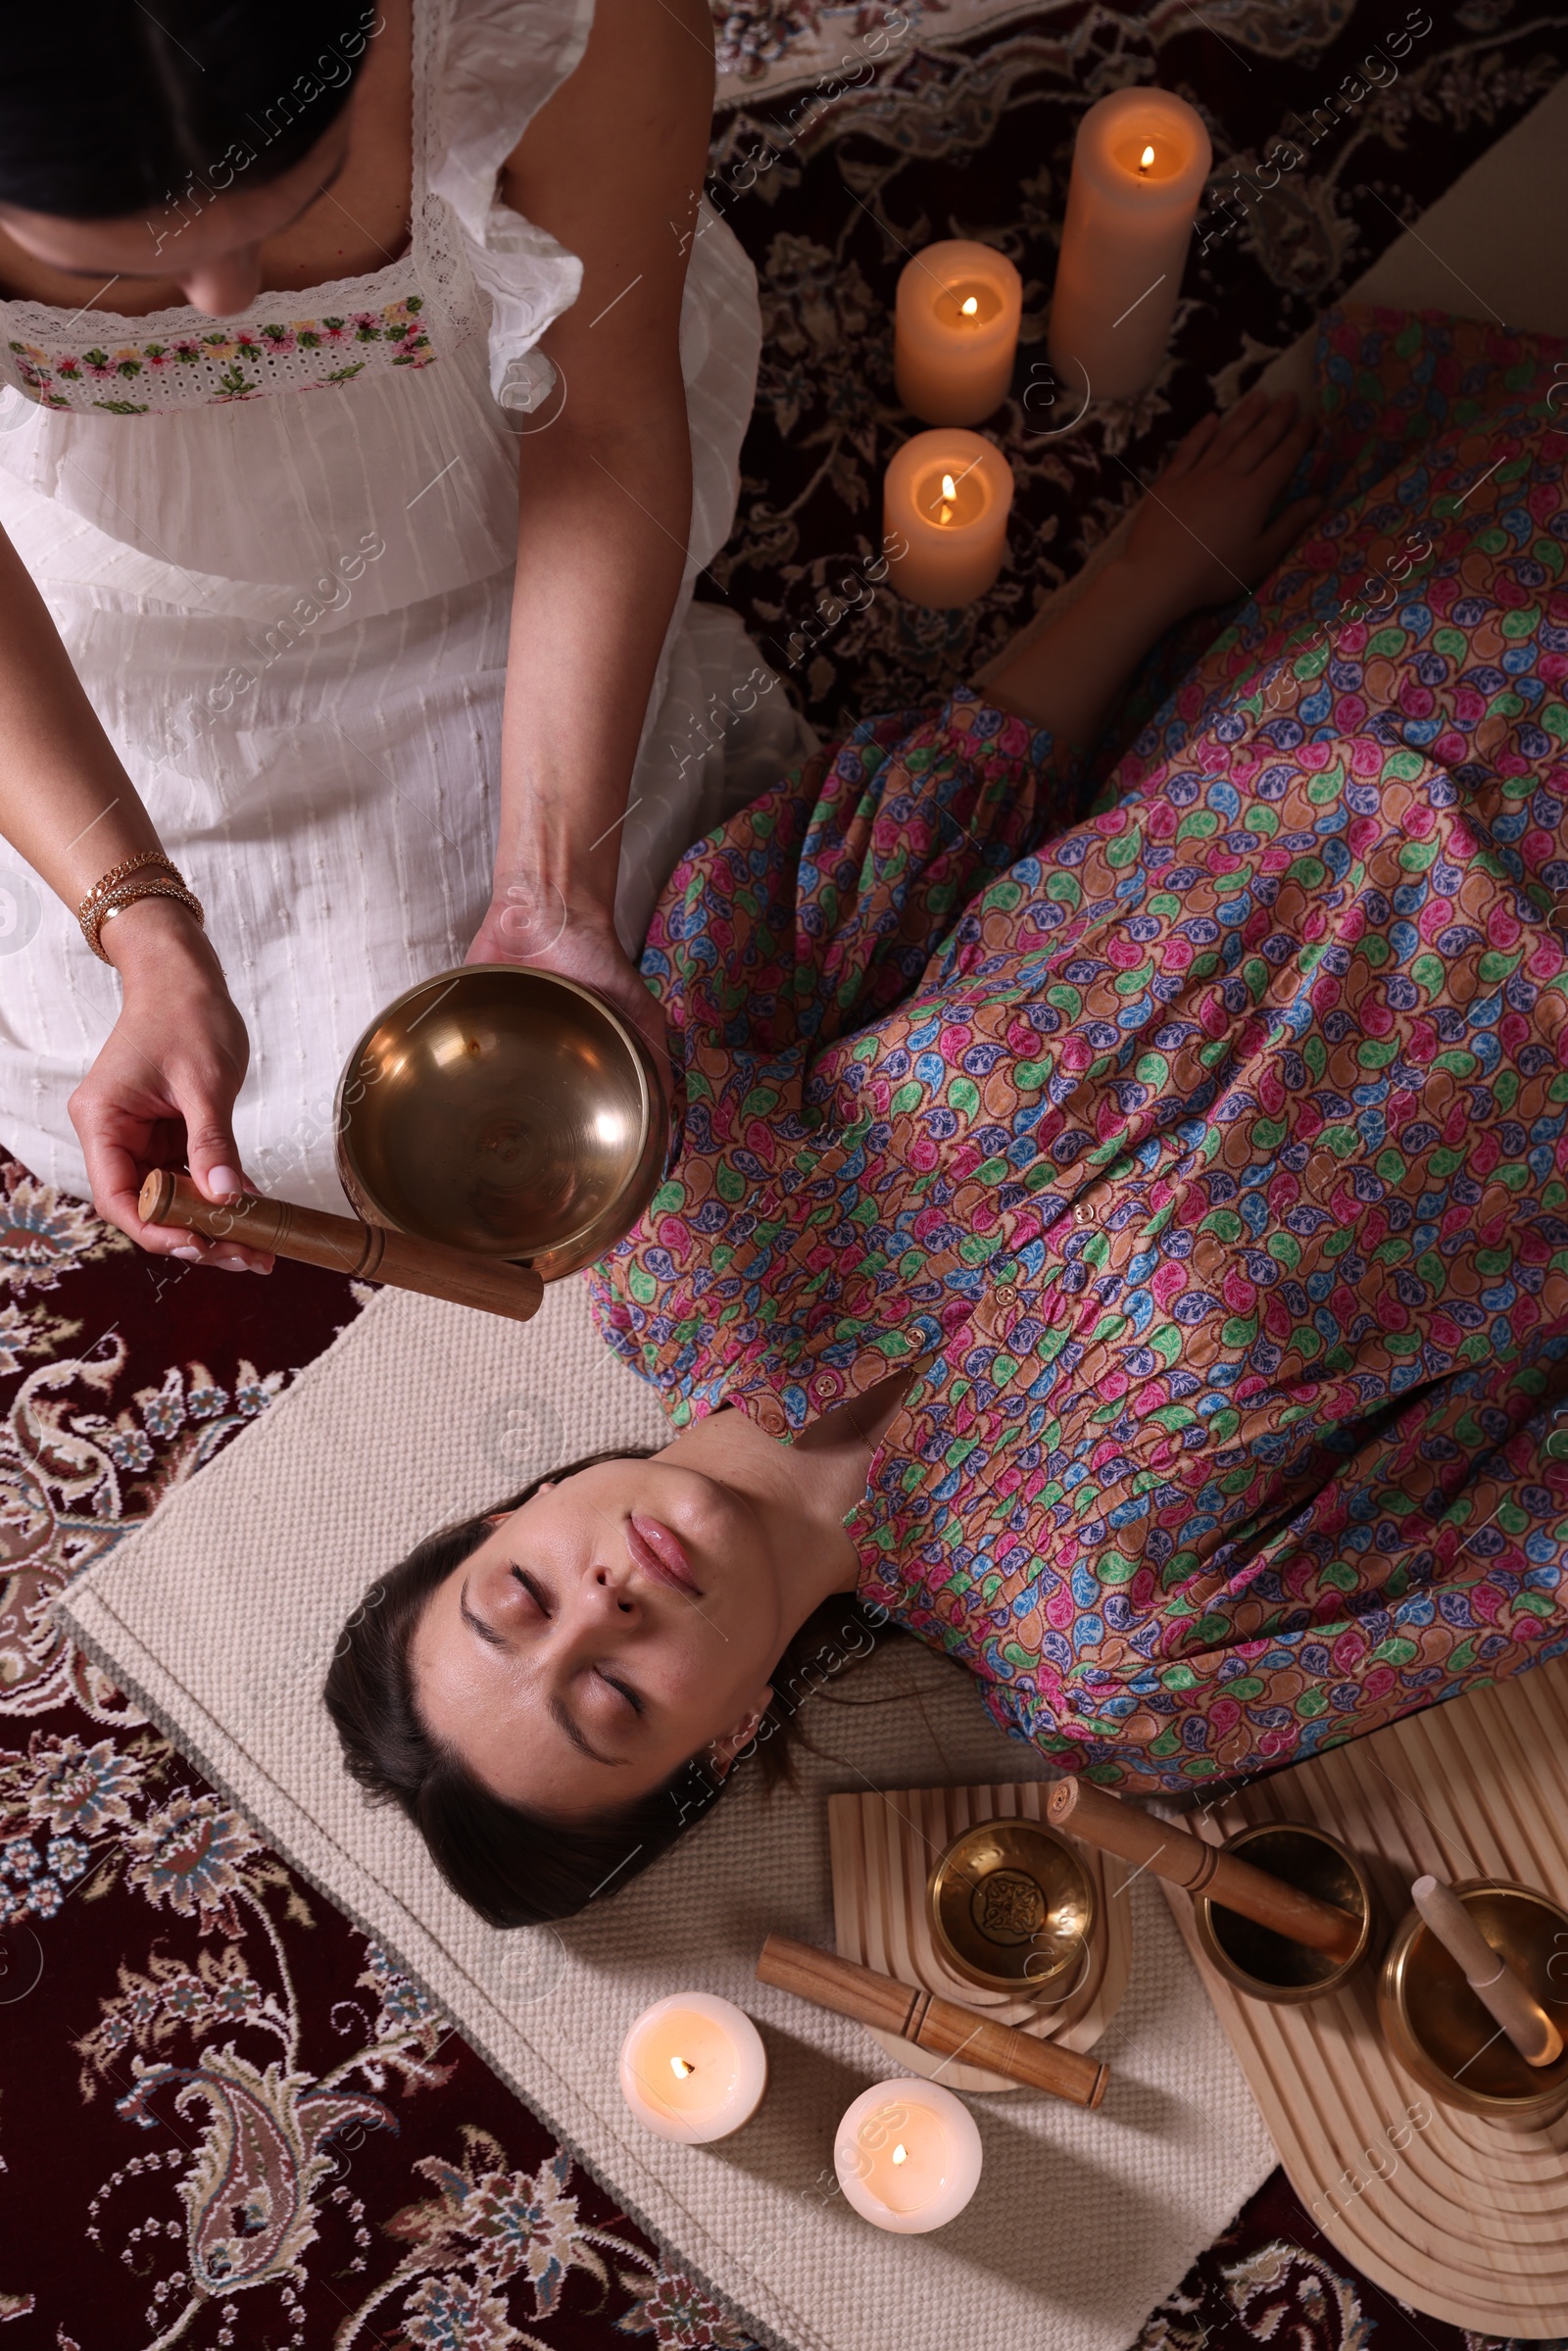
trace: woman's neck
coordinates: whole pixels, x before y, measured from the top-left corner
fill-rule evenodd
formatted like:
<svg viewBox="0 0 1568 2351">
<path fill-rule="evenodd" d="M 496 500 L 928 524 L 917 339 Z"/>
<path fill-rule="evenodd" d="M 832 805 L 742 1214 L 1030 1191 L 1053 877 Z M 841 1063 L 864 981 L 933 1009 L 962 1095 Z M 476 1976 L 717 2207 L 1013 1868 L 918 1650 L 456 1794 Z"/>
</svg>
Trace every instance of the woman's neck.
<svg viewBox="0 0 1568 2351">
<path fill-rule="evenodd" d="M 871 1459 L 896 1416 L 918 1364 L 899 1372 L 812 1422 L 792 1445 L 777 1443 L 738 1409 L 725 1408 L 692 1424 L 665 1449 L 667 1454 L 720 1482 L 750 1502 L 768 1551 L 774 1579 L 798 1625 L 832 1594 L 853 1590 L 858 1575 L 858 1554 L 843 1521 L 864 1494 Z"/>
</svg>

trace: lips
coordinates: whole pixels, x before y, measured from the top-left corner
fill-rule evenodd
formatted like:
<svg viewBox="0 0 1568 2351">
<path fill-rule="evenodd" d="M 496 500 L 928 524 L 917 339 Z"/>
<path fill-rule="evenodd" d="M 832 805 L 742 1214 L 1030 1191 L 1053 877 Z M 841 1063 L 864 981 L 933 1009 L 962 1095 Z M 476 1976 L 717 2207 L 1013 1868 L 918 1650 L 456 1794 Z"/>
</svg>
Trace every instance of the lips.
<svg viewBox="0 0 1568 2351">
<path fill-rule="evenodd" d="M 625 1537 L 629 1556 L 636 1567 L 690 1598 L 702 1598 L 702 1591 L 695 1579 L 684 1547 L 672 1532 L 658 1521 L 641 1513 L 632 1513 L 626 1524 Z"/>
</svg>

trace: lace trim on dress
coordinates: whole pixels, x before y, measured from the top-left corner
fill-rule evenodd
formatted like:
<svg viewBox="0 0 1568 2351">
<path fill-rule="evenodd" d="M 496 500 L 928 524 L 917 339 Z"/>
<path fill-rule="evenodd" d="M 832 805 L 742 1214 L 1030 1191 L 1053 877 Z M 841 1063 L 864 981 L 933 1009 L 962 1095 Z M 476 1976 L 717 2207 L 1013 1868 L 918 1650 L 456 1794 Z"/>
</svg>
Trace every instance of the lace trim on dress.
<svg viewBox="0 0 1568 2351">
<path fill-rule="evenodd" d="M 349 382 L 372 365 L 423 367 L 435 359 L 421 317 L 423 301 L 416 293 L 386 304 L 382 309 L 224 328 L 210 321 L 201 331 L 137 342 L 95 343 L 74 352 L 11 338 L 7 346 L 21 388 L 41 404 L 54 410 L 90 408 L 125 416 L 195 405 L 231 403 L 288 389 L 315 389 Z M 187 319 L 200 315 L 187 310 L 177 315 Z"/>
</svg>

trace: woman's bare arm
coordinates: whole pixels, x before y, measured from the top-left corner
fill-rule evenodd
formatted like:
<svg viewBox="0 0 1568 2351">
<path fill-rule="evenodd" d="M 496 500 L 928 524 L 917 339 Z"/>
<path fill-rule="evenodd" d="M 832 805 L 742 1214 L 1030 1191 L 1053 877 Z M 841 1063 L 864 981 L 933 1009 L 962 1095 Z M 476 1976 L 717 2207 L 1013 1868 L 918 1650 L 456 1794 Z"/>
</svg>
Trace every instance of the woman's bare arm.
<svg viewBox="0 0 1568 2351">
<path fill-rule="evenodd" d="M 582 293 L 542 343 L 565 386 L 539 414 L 557 420 L 519 435 L 519 534 L 504 727 L 498 894 L 512 878 L 536 887 L 568 930 L 552 961 L 585 955 L 602 986 L 612 963 L 620 990 L 647 997 L 613 941 L 612 908 L 629 781 L 657 663 L 683 572 L 691 516 L 691 449 L 679 347 L 680 308 L 710 133 L 713 86 L 711 23 L 706 0 L 600 0 L 584 61 L 533 122 L 503 176 L 502 197 L 583 260 Z M 499 896 L 475 948 L 514 957 L 538 943 L 499 929 Z"/>
<path fill-rule="evenodd" d="M 156 1161 L 186 1163 L 210 1198 L 231 1192 L 241 1172 L 231 1127 L 232 1104 L 247 1066 L 248 1045 L 216 955 L 193 915 L 170 899 L 144 899 L 122 909 L 102 927 L 101 946 L 122 976 L 125 1000 L 115 1030 L 71 1103 L 99 1211 L 150 1249 L 265 1269 L 270 1258 L 199 1242 L 179 1230 L 143 1226 L 134 1205 L 142 1177 Z M 0 833 L 74 911 L 101 876 L 118 863 L 161 846 L 155 825 L 88 702 L 38 590 L 4 533 L 0 531 Z"/>
</svg>

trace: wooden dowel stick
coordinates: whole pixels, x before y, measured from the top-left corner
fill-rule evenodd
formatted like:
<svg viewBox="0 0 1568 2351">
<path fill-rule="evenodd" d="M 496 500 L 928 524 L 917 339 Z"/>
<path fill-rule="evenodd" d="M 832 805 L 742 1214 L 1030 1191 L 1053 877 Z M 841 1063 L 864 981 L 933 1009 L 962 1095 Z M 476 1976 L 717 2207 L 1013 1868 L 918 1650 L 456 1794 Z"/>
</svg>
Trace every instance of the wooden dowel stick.
<svg viewBox="0 0 1568 2351">
<path fill-rule="evenodd" d="M 1348 1912 L 1071 1776 L 1054 1783 L 1046 1805 L 1051 1826 L 1147 1869 L 1161 1878 L 1342 1963 L 1350 1959 L 1362 1935 L 1362 1922 Z"/>
<path fill-rule="evenodd" d="M 1108 2081 L 1108 2068 L 1090 2057 L 1008 2028 L 964 2006 L 896 1981 L 816 1946 L 777 1934 L 766 1936 L 756 1971 L 758 1979 L 839 2014 L 850 2017 L 942 2056 L 955 2057 L 1088 2109 L 1100 2106 Z"/>
<path fill-rule="evenodd" d="M 1504 1958 L 1488 1943 L 1475 1918 L 1448 1885 L 1429 1875 L 1416 1880 L 1411 1886 L 1412 1899 L 1426 1926 L 1460 1967 L 1470 1986 L 1522 2058 L 1534 2067 L 1554 2064 L 1565 2047 L 1561 2033 Z"/>
<path fill-rule="evenodd" d="M 172 1226 L 429 1296 L 523 1322 L 538 1311 L 544 1290 L 540 1275 L 529 1269 L 283 1201 L 246 1194 L 223 1202 L 208 1202 L 186 1176 L 164 1169 L 148 1174 L 137 1202 L 143 1222 Z"/>
</svg>

